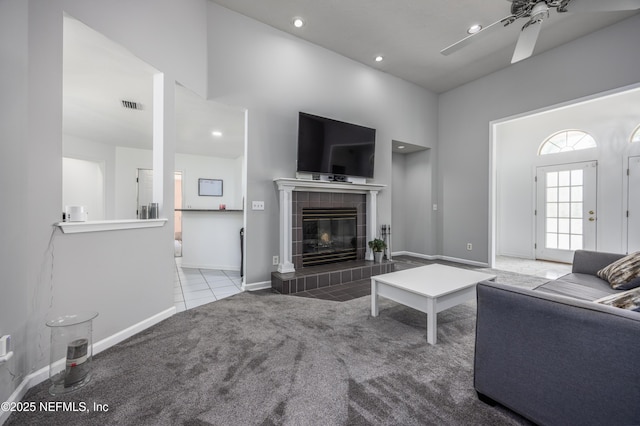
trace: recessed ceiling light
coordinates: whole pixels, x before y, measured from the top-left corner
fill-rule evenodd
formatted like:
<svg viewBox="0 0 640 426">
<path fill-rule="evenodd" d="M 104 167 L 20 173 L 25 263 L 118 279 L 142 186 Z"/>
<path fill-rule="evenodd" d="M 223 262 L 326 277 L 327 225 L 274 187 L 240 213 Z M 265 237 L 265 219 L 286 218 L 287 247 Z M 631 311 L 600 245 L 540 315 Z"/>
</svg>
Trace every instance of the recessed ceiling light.
<svg viewBox="0 0 640 426">
<path fill-rule="evenodd" d="M 403 145 L 398 145 L 397 148 L 398 149 L 402 150 L 403 149 L 406 147 Z"/>
<path fill-rule="evenodd" d="M 305 25 L 305 21 L 301 18 L 299 17 L 297 17 L 292 20 L 293 24 L 296 28 L 300 28 L 304 26 Z"/>
<path fill-rule="evenodd" d="M 220 137 L 222 136 L 222 132 L 220 131 L 213 131 L 212 134 L 214 137 Z"/>
<path fill-rule="evenodd" d="M 384 59 L 384 57 L 380 55 L 379 55 L 375 57 L 375 61 L 378 62 L 382 62 Z"/>
<path fill-rule="evenodd" d="M 483 28 L 482 25 L 478 24 L 475 24 L 468 28 L 467 33 L 470 34 L 474 34 L 478 32 Z"/>
</svg>

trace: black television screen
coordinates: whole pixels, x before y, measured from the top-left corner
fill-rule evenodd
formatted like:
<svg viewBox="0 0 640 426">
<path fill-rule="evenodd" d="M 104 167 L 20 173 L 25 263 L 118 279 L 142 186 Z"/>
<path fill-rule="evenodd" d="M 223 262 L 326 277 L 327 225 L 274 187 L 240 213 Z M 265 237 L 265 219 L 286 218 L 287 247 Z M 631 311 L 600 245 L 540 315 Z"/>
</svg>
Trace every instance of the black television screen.
<svg viewBox="0 0 640 426">
<path fill-rule="evenodd" d="M 298 148 L 297 171 L 317 174 L 340 175 L 359 177 L 373 178 L 374 168 L 375 142 L 376 129 L 374 129 L 300 112 L 298 126 Z"/>
</svg>

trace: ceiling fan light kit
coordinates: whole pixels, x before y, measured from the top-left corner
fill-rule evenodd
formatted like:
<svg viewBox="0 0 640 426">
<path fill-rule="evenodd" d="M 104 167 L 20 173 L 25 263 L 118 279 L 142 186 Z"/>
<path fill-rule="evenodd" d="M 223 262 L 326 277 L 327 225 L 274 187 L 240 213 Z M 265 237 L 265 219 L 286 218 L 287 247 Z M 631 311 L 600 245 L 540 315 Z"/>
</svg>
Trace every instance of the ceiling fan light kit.
<svg viewBox="0 0 640 426">
<path fill-rule="evenodd" d="M 640 0 L 517 0 L 506 0 L 511 2 L 511 14 L 475 32 L 468 31 L 470 35 L 440 51 L 444 55 L 449 55 L 471 44 L 497 28 L 507 26 L 522 18 L 528 18 L 524 24 L 517 41 L 511 63 L 515 63 L 532 56 L 543 22 L 550 18 L 550 10 L 554 9 L 559 13 L 568 12 L 572 13 L 618 11 L 631 11 L 640 9 Z"/>
<path fill-rule="evenodd" d="M 482 25 L 478 24 L 473 24 L 475 25 L 470 26 L 467 31 L 468 34 L 474 34 L 478 32 L 483 29 Z"/>
</svg>

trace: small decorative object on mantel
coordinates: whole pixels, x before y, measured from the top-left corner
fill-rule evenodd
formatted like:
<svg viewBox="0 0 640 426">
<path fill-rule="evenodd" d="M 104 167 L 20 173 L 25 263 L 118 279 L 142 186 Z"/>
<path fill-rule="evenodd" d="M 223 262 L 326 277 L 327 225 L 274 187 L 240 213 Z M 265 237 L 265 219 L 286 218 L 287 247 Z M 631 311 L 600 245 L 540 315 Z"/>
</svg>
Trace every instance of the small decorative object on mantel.
<svg viewBox="0 0 640 426">
<path fill-rule="evenodd" d="M 369 248 L 372 250 L 374 257 L 374 263 L 381 263 L 383 254 L 386 248 L 386 244 L 384 240 L 376 238 L 376 239 L 369 241 L 368 244 Z"/>
</svg>

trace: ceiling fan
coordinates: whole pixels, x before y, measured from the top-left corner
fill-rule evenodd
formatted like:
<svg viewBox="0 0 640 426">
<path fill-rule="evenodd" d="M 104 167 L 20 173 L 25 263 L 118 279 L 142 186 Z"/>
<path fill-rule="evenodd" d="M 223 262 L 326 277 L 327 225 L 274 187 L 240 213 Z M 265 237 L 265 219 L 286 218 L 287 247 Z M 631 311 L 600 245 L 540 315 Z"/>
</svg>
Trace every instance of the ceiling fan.
<svg viewBox="0 0 640 426">
<path fill-rule="evenodd" d="M 500 26 L 507 26 L 522 18 L 527 19 L 521 30 L 511 62 L 515 63 L 531 56 L 535 46 L 544 20 L 550 17 L 550 9 L 555 9 L 559 13 L 565 13 L 621 11 L 627 11 L 640 9 L 640 0 L 506 0 L 512 2 L 510 15 L 491 24 L 453 44 L 440 51 L 444 55 L 448 55 L 457 51 L 477 40 Z"/>
</svg>

